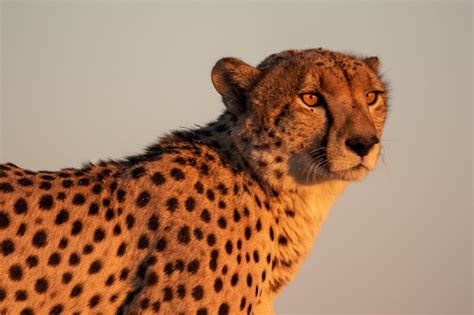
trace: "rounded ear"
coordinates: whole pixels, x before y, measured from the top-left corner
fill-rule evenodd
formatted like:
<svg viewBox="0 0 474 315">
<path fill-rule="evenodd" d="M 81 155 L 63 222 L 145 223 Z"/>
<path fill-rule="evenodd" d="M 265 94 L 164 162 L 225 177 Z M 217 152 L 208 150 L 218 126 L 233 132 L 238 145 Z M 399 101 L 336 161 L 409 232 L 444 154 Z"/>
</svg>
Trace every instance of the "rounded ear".
<svg viewBox="0 0 474 315">
<path fill-rule="evenodd" d="M 368 66 L 368 67 L 376 73 L 378 72 L 379 64 L 379 60 L 377 56 L 374 56 L 366 58 L 365 57 L 364 61 Z"/>
<path fill-rule="evenodd" d="M 247 91 L 255 84 L 261 72 L 256 68 L 251 66 L 236 58 L 229 57 L 220 59 L 215 65 L 212 70 L 211 77 L 213 84 L 218 93 L 222 95 L 224 103 L 230 112 L 236 115 L 240 114 L 246 110 L 246 97 Z"/>
</svg>

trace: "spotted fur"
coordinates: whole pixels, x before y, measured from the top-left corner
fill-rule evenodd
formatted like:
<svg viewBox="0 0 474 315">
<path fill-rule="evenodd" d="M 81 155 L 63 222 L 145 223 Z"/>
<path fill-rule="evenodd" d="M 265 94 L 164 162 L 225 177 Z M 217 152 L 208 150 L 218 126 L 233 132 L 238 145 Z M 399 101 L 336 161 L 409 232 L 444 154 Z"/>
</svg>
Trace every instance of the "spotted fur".
<svg viewBox="0 0 474 315">
<path fill-rule="evenodd" d="M 57 172 L 31 171 L 9 164 L 0 164 L 0 314 L 146 314 L 150 313 L 179 314 L 267 314 L 273 312 L 273 300 L 282 287 L 289 282 L 309 250 L 319 228 L 333 202 L 350 180 L 361 179 L 375 164 L 381 144 L 371 145 L 362 156 L 347 141 L 381 136 L 386 110 L 385 87 L 377 73 L 377 59 L 365 59 L 321 49 L 300 51 L 287 51 L 267 57 L 258 67 L 252 67 L 235 58 L 224 58 L 217 63 L 212 74 L 213 82 L 228 108 L 215 122 L 193 131 L 178 131 L 164 137 L 141 154 L 118 161 L 108 161 L 88 165 L 80 169 L 65 169 Z M 301 103 L 300 93 L 316 90 L 325 101 L 321 106 L 310 108 Z M 360 93 L 376 88 L 382 94 L 379 103 L 369 108 Z"/>
</svg>

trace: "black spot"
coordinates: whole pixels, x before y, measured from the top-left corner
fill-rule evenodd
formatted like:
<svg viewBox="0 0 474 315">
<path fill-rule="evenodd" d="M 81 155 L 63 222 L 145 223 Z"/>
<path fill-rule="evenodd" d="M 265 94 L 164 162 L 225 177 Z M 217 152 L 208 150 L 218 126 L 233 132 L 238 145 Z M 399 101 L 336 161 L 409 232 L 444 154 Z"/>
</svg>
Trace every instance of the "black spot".
<svg viewBox="0 0 474 315">
<path fill-rule="evenodd" d="M 126 250 L 126 245 L 125 243 L 121 243 L 118 248 L 117 250 L 117 254 L 116 255 L 120 257 L 124 255 Z"/>
<path fill-rule="evenodd" d="M 225 202 L 221 200 L 220 202 L 219 200 L 218 207 L 221 209 L 225 209 L 226 207 L 226 206 Z"/>
<path fill-rule="evenodd" d="M 159 312 L 161 304 L 161 302 L 159 301 L 157 301 L 153 303 L 152 306 L 152 310 L 155 312 Z"/>
<path fill-rule="evenodd" d="M 0 192 L 9 193 L 14 191 L 14 189 L 12 185 L 8 183 L 0 183 Z"/>
<path fill-rule="evenodd" d="M 132 229 L 135 223 L 135 218 L 132 214 L 128 214 L 126 217 L 126 223 L 127 227 L 129 230 Z"/>
<path fill-rule="evenodd" d="M 43 210 L 50 210 L 53 206 L 53 198 L 51 195 L 47 194 L 42 196 L 41 197 L 39 201 L 39 208 Z"/>
<path fill-rule="evenodd" d="M 230 255 L 232 253 L 233 247 L 232 242 L 229 240 L 228 240 L 225 245 L 225 249 L 228 254 Z"/>
<path fill-rule="evenodd" d="M 60 192 L 58 193 L 56 198 L 59 200 L 61 200 L 61 201 L 66 199 L 66 194 L 64 192 Z"/>
<path fill-rule="evenodd" d="M 92 189 L 93 193 L 98 194 L 100 194 L 101 193 L 103 188 L 102 187 L 100 184 L 95 184 Z"/>
<path fill-rule="evenodd" d="M 14 252 L 15 250 L 15 246 L 12 240 L 10 239 L 4 239 L 0 244 L 0 252 L 4 255 L 2 256 L 7 256 Z"/>
<path fill-rule="evenodd" d="M 140 303 L 140 308 L 143 310 L 147 309 L 149 306 L 149 302 L 150 302 L 148 298 L 145 298 L 141 300 Z"/>
<path fill-rule="evenodd" d="M 185 175 L 184 174 L 181 170 L 177 168 L 173 168 L 170 173 L 170 174 L 175 180 L 180 181 L 185 179 Z"/>
<path fill-rule="evenodd" d="M 210 233 L 207 237 L 207 243 L 210 247 L 211 246 L 215 245 L 216 241 L 216 239 L 215 235 L 211 233 L 211 235 Z"/>
<path fill-rule="evenodd" d="M 63 180 L 61 183 L 64 188 L 69 188 L 73 185 L 73 181 L 68 179 L 67 180 Z"/>
<path fill-rule="evenodd" d="M 58 304 L 56 305 L 52 308 L 51 309 L 49 313 L 51 315 L 58 315 L 62 313 L 63 309 L 64 308 L 62 304 Z"/>
<path fill-rule="evenodd" d="M 75 194 L 72 201 L 74 205 L 83 205 L 85 202 L 85 198 L 83 194 L 78 193 L 76 194 Z"/>
<path fill-rule="evenodd" d="M 88 215 L 90 216 L 97 215 L 99 211 L 99 205 L 96 203 L 91 203 L 89 207 Z"/>
<path fill-rule="evenodd" d="M 25 223 L 21 223 L 17 231 L 17 234 L 16 235 L 21 237 L 22 236 L 25 234 L 26 230 L 27 227 Z"/>
<path fill-rule="evenodd" d="M 33 236 L 32 241 L 32 245 L 37 248 L 40 248 L 46 246 L 47 242 L 47 235 L 45 231 L 45 230 L 41 229 L 43 230 L 38 230 Z"/>
<path fill-rule="evenodd" d="M 151 215 L 148 221 L 148 229 L 152 231 L 156 231 L 157 230 L 159 225 L 159 221 L 157 215 Z"/>
<path fill-rule="evenodd" d="M 119 202 L 123 202 L 125 200 L 126 192 L 124 190 L 120 189 L 117 192 L 117 199 Z"/>
<path fill-rule="evenodd" d="M 146 191 L 144 191 L 140 193 L 140 194 L 137 198 L 136 203 L 137 207 L 142 208 L 146 206 L 149 202 L 151 198 L 150 194 Z"/>
<path fill-rule="evenodd" d="M 238 274 L 236 273 L 235 272 L 231 278 L 231 285 L 234 286 L 238 283 Z"/>
<path fill-rule="evenodd" d="M 278 243 L 281 245 L 287 245 L 288 241 L 286 237 L 282 235 L 280 235 L 278 239 Z"/>
<path fill-rule="evenodd" d="M 272 242 L 274 239 L 274 232 L 272 227 L 270 227 L 269 230 L 269 235 Z"/>
<path fill-rule="evenodd" d="M 95 274 L 99 272 L 102 268 L 102 262 L 99 260 L 94 260 L 90 265 L 88 272 L 90 274 Z"/>
<path fill-rule="evenodd" d="M 190 241 L 190 239 L 189 226 L 185 225 L 184 226 L 180 228 L 177 238 L 180 243 L 184 244 L 188 244 Z"/>
<path fill-rule="evenodd" d="M 170 262 L 170 263 L 165 264 L 164 269 L 163 267 L 163 272 L 168 275 L 170 275 L 174 272 L 175 268 L 174 264 Z"/>
<path fill-rule="evenodd" d="M 141 167 L 137 167 L 133 169 L 131 173 L 132 177 L 132 178 L 137 179 L 143 176 L 146 172 L 145 168 Z"/>
<path fill-rule="evenodd" d="M 162 238 L 158 240 L 156 244 L 155 249 L 159 252 L 163 251 L 166 248 L 167 242 L 165 238 Z"/>
<path fill-rule="evenodd" d="M 115 216 L 114 210 L 110 208 L 108 208 L 105 214 L 105 220 L 108 221 L 112 220 Z"/>
<path fill-rule="evenodd" d="M 48 290 L 49 284 L 47 279 L 43 277 L 38 279 L 37 279 L 35 283 L 35 291 L 38 293 L 44 293 Z"/>
<path fill-rule="evenodd" d="M 127 268 L 123 268 L 120 273 L 119 276 L 120 280 L 124 281 L 125 280 L 127 279 L 130 272 L 131 271 Z"/>
<path fill-rule="evenodd" d="M 32 309 L 30 308 L 24 308 L 20 313 L 20 315 L 34 315 L 34 313 Z"/>
<path fill-rule="evenodd" d="M 200 300 L 202 299 L 204 295 L 204 291 L 202 286 L 198 285 L 193 288 L 191 294 L 196 301 Z"/>
<path fill-rule="evenodd" d="M 16 290 L 15 296 L 15 300 L 18 301 L 23 301 L 27 300 L 28 296 L 27 292 L 24 290 L 18 290 L 17 292 Z"/>
<path fill-rule="evenodd" d="M 145 235 L 141 235 L 139 239 L 137 247 L 142 250 L 147 248 L 149 245 L 149 240 L 147 236 Z"/>
<path fill-rule="evenodd" d="M 234 209 L 233 218 L 235 222 L 239 222 L 241 218 L 241 216 L 237 209 Z"/>
<path fill-rule="evenodd" d="M 35 255 L 27 257 L 26 262 L 26 263 L 29 268 L 33 268 L 38 265 L 38 260 L 37 256 L 33 256 Z"/>
<path fill-rule="evenodd" d="M 69 264 L 72 266 L 78 265 L 80 262 L 80 256 L 76 253 L 72 253 L 69 258 Z"/>
<path fill-rule="evenodd" d="M 213 201 L 215 200 L 215 195 L 213 191 L 209 189 L 206 192 L 206 196 L 208 200 Z"/>
<path fill-rule="evenodd" d="M 257 232 L 261 231 L 262 227 L 262 224 L 260 219 L 258 219 L 256 224 L 256 228 Z"/>
<path fill-rule="evenodd" d="M 219 307 L 218 311 L 218 315 L 228 315 L 229 313 L 229 305 L 226 303 L 222 303 Z"/>
<path fill-rule="evenodd" d="M 163 301 L 168 301 L 172 300 L 173 297 L 172 290 L 170 287 L 165 287 L 163 290 Z"/>
<path fill-rule="evenodd" d="M 209 175 L 209 168 L 207 164 L 203 163 L 202 162 L 199 166 L 199 170 L 201 174 L 206 176 Z"/>
<path fill-rule="evenodd" d="M 111 286 L 115 281 L 115 277 L 113 274 L 111 275 L 106 279 L 105 284 L 107 286 Z"/>
<path fill-rule="evenodd" d="M 172 212 L 176 210 L 178 206 L 178 202 L 177 198 L 172 197 L 174 198 L 169 198 L 166 202 L 166 206 L 167 210 Z"/>
<path fill-rule="evenodd" d="M 185 206 L 186 210 L 190 212 L 194 210 L 196 205 L 196 202 L 194 198 L 192 197 L 188 197 L 185 202 Z"/>
<path fill-rule="evenodd" d="M 147 282 L 147 286 L 153 286 L 157 284 L 158 282 L 158 277 L 156 273 L 152 271 L 148 275 Z"/>
<path fill-rule="evenodd" d="M 8 275 L 12 281 L 20 281 L 23 276 L 23 270 L 19 264 L 13 264 L 8 271 Z"/>
<path fill-rule="evenodd" d="M 194 187 L 197 193 L 202 194 L 204 192 L 204 188 L 203 184 L 199 181 L 195 183 Z"/>
<path fill-rule="evenodd" d="M 14 206 L 14 210 L 16 214 L 21 214 L 25 213 L 28 209 L 28 205 L 25 199 L 24 198 L 20 198 L 15 202 Z"/>
<path fill-rule="evenodd" d="M 249 274 L 248 273 L 247 279 L 247 283 L 248 287 L 251 287 L 252 285 L 252 276 Z"/>
<path fill-rule="evenodd" d="M 220 217 L 218 220 L 218 225 L 221 229 L 225 229 L 227 226 L 227 222 L 225 218 L 224 217 Z"/>
<path fill-rule="evenodd" d="M 259 254 L 257 250 L 256 249 L 253 253 L 253 257 L 255 262 L 258 263 L 259 261 Z"/>
<path fill-rule="evenodd" d="M 244 297 L 242 297 L 240 304 L 240 310 L 243 310 L 245 308 L 246 304 L 246 298 Z"/>
<path fill-rule="evenodd" d="M 200 217 L 204 222 L 209 223 L 211 219 L 210 213 L 209 213 L 208 209 L 204 209 L 201 213 Z"/>
<path fill-rule="evenodd" d="M 245 236 L 246 240 L 249 240 L 251 236 L 251 228 L 247 226 L 245 229 Z"/>
<path fill-rule="evenodd" d="M 71 297 L 75 297 L 79 296 L 82 292 L 83 288 L 82 289 L 82 284 L 78 284 L 74 286 L 71 291 L 70 296 Z"/>
<path fill-rule="evenodd" d="M 94 242 L 100 242 L 104 240 L 105 236 L 105 232 L 102 228 L 98 228 L 94 231 L 94 234 L 93 238 Z"/>
<path fill-rule="evenodd" d="M 42 181 L 41 183 L 40 181 L 40 185 L 39 188 L 43 190 L 47 190 L 51 189 L 52 185 L 50 182 Z"/>
<path fill-rule="evenodd" d="M 93 308 L 97 306 L 100 303 L 101 297 L 100 295 L 94 295 L 89 301 L 88 306 L 89 304 L 89 308 Z"/>
<path fill-rule="evenodd" d="M 216 278 L 215 282 L 214 283 L 214 288 L 216 292 L 217 293 L 221 291 L 223 286 L 223 282 L 222 282 L 221 278 Z"/>
<path fill-rule="evenodd" d="M 69 213 L 66 209 L 62 209 L 56 216 L 55 220 L 55 224 L 58 225 L 62 224 L 68 221 L 69 217 Z"/>
<path fill-rule="evenodd" d="M 219 254 L 217 250 L 213 250 L 211 253 L 211 258 L 209 264 L 209 266 L 212 271 L 216 271 L 217 267 L 217 261 Z"/>
<path fill-rule="evenodd" d="M 166 180 L 164 176 L 159 172 L 155 172 L 152 176 L 151 179 L 154 184 L 159 186 L 160 185 L 164 184 Z"/>
<path fill-rule="evenodd" d="M 93 250 L 94 249 L 93 245 L 89 244 L 86 244 L 83 248 L 83 254 L 88 255 L 86 254 L 90 254 Z"/>
<path fill-rule="evenodd" d="M 71 235 L 76 235 L 80 233 L 82 229 L 83 225 L 81 221 L 77 220 L 73 222 L 71 230 Z"/>
<path fill-rule="evenodd" d="M 89 185 L 90 182 L 89 179 L 85 178 L 80 178 L 82 179 L 79 179 L 77 183 L 79 183 L 77 184 L 81 186 L 85 186 Z"/>
<path fill-rule="evenodd" d="M 25 177 L 21 178 L 16 181 L 22 186 L 30 186 L 34 183 L 31 180 Z"/>
<path fill-rule="evenodd" d="M 71 281 L 73 276 L 72 275 L 71 273 L 67 272 L 62 275 L 62 282 L 63 284 L 67 284 Z"/>
<path fill-rule="evenodd" d="M 56 253 L 51 254 L 48 260 L 48 265 L 52 266 L 56 266 L 60 264 L 61 258 L 60 254 L 55 252 Z"/>
<path fill-rule="evenodd" d="M 186 293 L 185 286 L 183 284 L 179 284 L 177 290 L 177 294 L 180 299 L 183 299 L 184 298 Z"/>
<path fill-rule="evenodd" d="M 195 274 L 198 270 L 199 269 L 199 265 L 200 265 L 198 260 L 194 259 L 196 260 L 191 261 L 188 265 L 187 268 L 188 272 L 192 273 L 190 274 Z"/>
<path fill-rule="evenodd" d="M 228 189 L 223 183 L 219 183 L 217 187 L 217 188 L 220 192 L 223 195 L 227 195 L 228 193 Z"/>
<path fill-rule="evenodd" d="M 203 233 L 201 229 L 199 228 L 195 228 L 193 232 L 195 237 L 197 238 L 195 239 L 202 240 L 203 238 Z"/>
<path fill-rule="evenodd" d="M 208 312 L 206 308 L 201 308 L 197 310 L 196 315 L 208 315 Z"/>
</svg>

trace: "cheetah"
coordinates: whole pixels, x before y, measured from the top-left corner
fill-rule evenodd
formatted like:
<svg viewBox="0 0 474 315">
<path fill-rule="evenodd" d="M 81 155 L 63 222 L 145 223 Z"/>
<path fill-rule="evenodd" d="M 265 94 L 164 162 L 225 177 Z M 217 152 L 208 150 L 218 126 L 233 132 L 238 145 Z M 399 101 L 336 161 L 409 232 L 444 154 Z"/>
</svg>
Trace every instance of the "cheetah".
<svg viewBox="0 0 474 315">
<path fill-rule="evenodd" d="M 387 108 L 387 88 L 378 71 L 378 57 L 365 58 L 319 48 L 303 50 L 289 50 L 271 55 L 254 68 L 237 58 L 223 58 L 216 63 L 210 77 L 226 108 L 216 120 L 203 127 L 169 133 L 139 154 L 118 160 L 101 161 L 75 169 L 69 168 L 55 172 L 25 170 L 10 163 L 0 164 L 0 314 L 7 314 L 238 314 L 273 314 L 273 299 L 293 277 L 308 252 L 331 206 L 349 182 L 363 179 L 376 166 Z"/>
</svg>

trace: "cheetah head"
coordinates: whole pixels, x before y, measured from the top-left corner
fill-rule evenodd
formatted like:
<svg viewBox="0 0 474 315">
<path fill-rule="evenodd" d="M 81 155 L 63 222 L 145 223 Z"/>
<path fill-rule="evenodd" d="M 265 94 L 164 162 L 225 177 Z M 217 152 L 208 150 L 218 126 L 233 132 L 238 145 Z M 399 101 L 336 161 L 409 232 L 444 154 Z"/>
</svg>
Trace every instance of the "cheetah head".
<svg viewBox="0 0 474 315">
<path fill-rule="evenodd" d="M 227 109 L 238 118 L 231 134 L 240 154 L 245 158 L 254 170 L 272 184 L 276 185 L 288 182 L 307 185 L 330 179 L 347 180 L 360 180 L 375 167 L 381 148 L 381 139 L 387 108 L 386 87 L 378 73 L 378 57 L 360 58 L 319 48 L 299 51 L 293 50 L 271 55 L 255 68 L 236 58 L 224 58 L 218 61 L 212 70 L 212 80 L 216 89 L 222 96 Z"/>
</svg>

